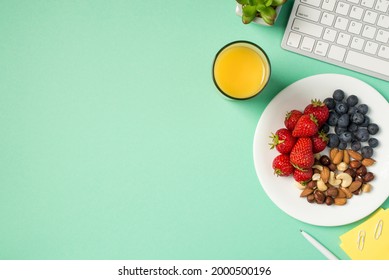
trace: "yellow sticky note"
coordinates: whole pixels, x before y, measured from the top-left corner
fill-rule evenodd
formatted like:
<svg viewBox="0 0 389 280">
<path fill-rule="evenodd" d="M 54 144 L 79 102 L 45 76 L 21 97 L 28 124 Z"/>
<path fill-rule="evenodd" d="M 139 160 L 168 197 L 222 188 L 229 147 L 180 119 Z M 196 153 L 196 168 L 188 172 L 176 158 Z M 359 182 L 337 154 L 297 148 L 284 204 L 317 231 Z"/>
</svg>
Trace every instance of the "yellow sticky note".
<svg viewBox="0 0 389 280">
<path fill-rule="evenodd" d="M 351 259 L 360 260 L 389 260 L 389 209 L 383 210 L 385 209 L 380 208 L 367 220 L 358 226 L 344 234 L 340 236 L 341 243 L 340 246 Z"/>
</svg>

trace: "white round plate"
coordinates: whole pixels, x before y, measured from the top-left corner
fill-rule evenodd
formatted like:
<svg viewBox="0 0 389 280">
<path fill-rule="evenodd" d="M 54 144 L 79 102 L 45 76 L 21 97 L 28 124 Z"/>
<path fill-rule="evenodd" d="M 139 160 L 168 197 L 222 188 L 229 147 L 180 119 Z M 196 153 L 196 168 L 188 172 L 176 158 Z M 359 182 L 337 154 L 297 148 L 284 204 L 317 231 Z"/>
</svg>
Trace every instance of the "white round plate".
<svg viewBox="0 0 389 280">
<path fill-rule="evenodd" d="M 280 92 L 268 105 L 261 116 L 256 128 L 253 144 L 253 154 L 256 173 L 263 188 L 271 200 L 282 210 L 294 218 L 306 223 L 321 226 L 336 226 L 348 224 L 359 220 L 369 215 L 382 205 L 389 196 L 389 154 L 388 145 L 382 143 L 389 138 L 389 122 L 387 118 L 389 110 L 388 101 L 373 88 L 360 80 L 347 76 L 335 74 L 322 74 L 305 78 L 292 84 Z M 284 127 L 284 120 L 286 112 L 296 109 L 303 111 L 306 105 L 310 103 L 311 99 L 324 99 L 331 96 L 336 89 L 342 89 L 348 95 L 355 94 L 360 99 L 359 103 L 366 103 L 369 107 L 368 115 L 371 121 L 379 125 L 380 131 L 374 136 L 380 141 L 380 145 L 375 150 L 373 158 L 378 162 L 367 169 L 375 174 L 375 178 L 372 182 L 372 192 L 352 196 L 344 206 L 340 206 L 312 203 L 308 203 L 305 198 L 300 198 L 301 191 L 295 185 L 293 177 L 276 177 L 272 168 L 272 161 L 278 153 L 275 149 L 269 150 L 270 134 L 274 133 L 280 128 Z M 323 153 L 329 154 L 326 149 Z"/>
</svg>

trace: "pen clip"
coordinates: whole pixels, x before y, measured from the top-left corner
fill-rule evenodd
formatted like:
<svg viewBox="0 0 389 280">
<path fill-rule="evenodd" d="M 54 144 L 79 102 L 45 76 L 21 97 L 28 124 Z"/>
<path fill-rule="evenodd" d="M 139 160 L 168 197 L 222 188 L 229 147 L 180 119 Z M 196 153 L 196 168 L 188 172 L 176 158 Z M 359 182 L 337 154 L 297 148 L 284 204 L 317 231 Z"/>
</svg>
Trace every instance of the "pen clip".
<svg viewBox="0 0 389 280">
<path fill-rule="evenodd" d="M 358 234 L 357 247 L 360 251 L 362 251 L 364 247 L 366 232 L 364 230 L 360 230 Z"/>
</svg>

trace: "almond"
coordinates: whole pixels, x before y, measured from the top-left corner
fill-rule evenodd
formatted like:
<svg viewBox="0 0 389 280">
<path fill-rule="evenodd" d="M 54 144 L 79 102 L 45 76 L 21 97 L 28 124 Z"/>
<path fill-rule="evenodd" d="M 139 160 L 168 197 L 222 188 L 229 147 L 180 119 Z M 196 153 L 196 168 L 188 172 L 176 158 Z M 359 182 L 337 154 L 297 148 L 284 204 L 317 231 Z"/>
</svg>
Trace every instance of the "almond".
<svg viewBox="0 0 389 280">
<path fill-rule="evenodd" d="M 354 169 L 358 169 L 361 165 L 362 163 L 360 161 L 356 160 L 352 160 L 349 165 L 350 165 L 350 167 Z"/>
<path fill-rule="evenodd" d="M 357 160 L 361 161 L 363 159 L 362 155 L 358 152 L 351 150 L 353 149 L 349 149 L 347 150 L 349 155 L 349 156 Z"/>
<path fill-rule="evenodd" d="M 342 198 L 336 197 L 334 200 L 334 204 L 337 205 L 342 206 L 340 205 L 345 205 L 347 203 L 347 199 L 346 198 Z"/>
<path fill-rule="evenodd" d="M 321 172 L 321 178 L 324 183 L 327 183 L 330 175 L 330 171 L 328 167 L 326 166 L 324 166 L 322 171 Z"/>
<path fill-rule="evenodd" d="M 338 150 L 338 151 L 334 157 L 332 161 L 333 163 L 333 164 L 337 165 L 342 162 L 344 153 L 343 150 Z"/>
<path fill-rule="evenodd" d="M 335 156 L 338 152 L 339 150 L 337 148 L 333 148 L 329 151 L 331 152 L 329 153 L 331 161 L 333 161 L 333 160 Z"/>
<path fill-rule="evenodd" d="M 347 151 L 347 150 L 342 151 L 344 152 L 343 158 L 343 162 L 345 162 L 347 164 L 351 163 L 350 162 L 350 157 Z"/>
<path fill-rule="evenodd" d="M 347 198 L 349 199 L 352 198 L 353 195 L 351 191 L 347 188 L 345 188 L 341 187 L 340 189 L 345 193 Z"/>
<path fill-rule="evenodd" d="M 344 189 L 338 188 L 338 191 L 337 198 L 346 198 L 347 196 L 345 192 L 342 190 Z"/>
<path fill-rule="evenodd" d="M 360 188 L 362 184 L 363 183 L 359 181 L 355 181 L 353 182 L 352 182 L 350 186 L 348 188 L 349 191 L 353 193 L 355 191 L 359 189 L 360 189 Z"/>
<path fill-rule="evenodd" d="M 301 192 L 300 197 L 306 197 L 311 194 L 313 193 L 314 189 L 310 188 L 306 188 Z"/>
<path fill-rule="evenodd" d="M 362 165 L 366 166 L 367 167 L 372 166 L 375 162 L 375 160 L 371 158 L 364 158 L 362 161 Z"/>
</svg>

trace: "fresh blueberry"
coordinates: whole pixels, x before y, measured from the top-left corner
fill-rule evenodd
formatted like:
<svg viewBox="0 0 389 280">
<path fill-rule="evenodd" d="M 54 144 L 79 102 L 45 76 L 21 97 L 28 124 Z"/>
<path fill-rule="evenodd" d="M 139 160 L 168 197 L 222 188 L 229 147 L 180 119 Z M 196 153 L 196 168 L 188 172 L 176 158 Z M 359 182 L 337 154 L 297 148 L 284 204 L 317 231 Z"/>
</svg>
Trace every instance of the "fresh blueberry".
<svg viewBox="0 0 389 280">
<path fill-rule="evenodd" d="M 347 131 L 345 132 L 344 132 L 339 135 L 339 139 L 341 142 L 350 143 L 353 137 L 352 133 Z"/>
<path fill-rule="evenodd" d="M 378 146 L 379 145 L 379 141 L 375 138 L 371 137 L 373 138 L 370 138 L 368 141 L 368 145 L 372 148 L 374 148 Z"/>
<path fill-rule="evenodd" d="M 323 103 L 324 101 L 324 103 L 330 110 L 335 108 L 335 100 L 333 98 L 329 97 L 325 99 L 324 99 Z"/>
<path fill-rule="evenodd" d="M 364 158 L 370 158 L 372 157 L 374 152 L 373 153 L 373 148 L 369 146 L 365 146 L 361 148 L 361 153 Z"/>
<path fill-rule="evenodd" d="M 328 125 L 332 126 L 336 126 L 338 121 L 339 115 L 334 111 L 330 111 L 328 120 L 327 121 Z"/>
<path fill-rule="evenodd" d="M 349 115 L 346 113 L 345 113 L 341 115 L 338 120 L 337 125 L 340 127 L 347 128 L 349 124 Z"/>
<path fill-rule="evenodd" d="M 338 146 L 339 144 L 339 139 L 337 135 L 333 133 L 329 133 L 327 136 L 329 140 L 328 141 L 327 145 L 329 148 L 333 148 Z"/>
<path fill-rule="evenodd" d="M 349 107 L 353 107 L 354 106 L 359 102 L 358 97 L 354 95 L 351 95 L 347 97 L 346 101 L 349 106 Z"/>
<path fill-rule="evenodd" d="M 333 98 L 337 101 L 342 101 L 344 99 L 345 95 L 345 92 L 344 94 L 343 90 L 338 89 L 336 90 L 335 90 L 333 94 Z"/>
<path fill-rule="evenodd" d="M 351 117 L 352 122 L 353 122 L 359 125 L 363 123 L 364 121 L 364 115 L 361 113 L 358 112 L 354 113 Z"/>
<path fill-rule="evenodd" d="M 330 129 L 329 125 L 325 123 L 325 124 L 322 125 L 321 130 L 322 131 L 325 133 L 328 133 Z"/>
<path fill-rule="evenodd" d="M 359 151 L 361 148 L 361 143 L 359 141 L 355 140 L 351 142 L 351 149 L 355 151 Z"/>
<path fill-rule="evenodd" d="M 369 134 L 374 135 L 377 133 L 378 133 L 379 129 L 378 125 L 374 123 L 370 123 L 367 127 L 367 129 L 369 133 Z"/>
<path fill-rule="evenodd" d="M 337 126 L 335 126 L 334 130 L 335 132 L 338 136 L 343 133 L 347 131 L 347 128 L 339 126 L 338 124 Z"/>
<path fill-rule="evenodd" d="M 348 113 L 349 115 L 353 115 L 354 113 L 358 112 L 358 111 L 357 107 L 353 106 L 355 107 L 349 107 Z"/>
<path fill-rule="evenodd" d="M 364 119 L 363 123 L 360 124 L 360 127 L 367 127 L 370 123 L 370 118 L 366 115 L 364 115 Z"/>
<path fill-rule="evenodd" d="M 363 128 L 359 128 L 354 134 L 357 140 L 361 141 L 362 142 L 366 142 L 369 138 L 370 136 L 367 130 L 368 129 Z"/>
<path fill-rule="evenodd" d="M 347 143 L 345 142 L 340 142 L 338 146 L 339 149 L 341 150 L 345 150 L 347 147 Z"/>
<path fill-rule="evenodd" d="M 344 114 L 348 112 L 348 108 L 349 108 L 346 102 L 340 102 L 336 103 L 335 107 L 335 111 L 339 114 Z"/>
<path fill-rule="evenodd" d="M 361 104 L 357 106 L 359 112 L 363 114 L 366 114 L 368 111 L 368 106 L 365 104 Z"/>
<path fill-rule="evenodd" d="M 356 132 L 358 129 L 358 125 L 354 123 L 350 123 L 352 124 L 349 124 L 348 129 L 349 132 Z"/>
</svg>

